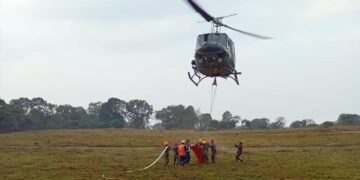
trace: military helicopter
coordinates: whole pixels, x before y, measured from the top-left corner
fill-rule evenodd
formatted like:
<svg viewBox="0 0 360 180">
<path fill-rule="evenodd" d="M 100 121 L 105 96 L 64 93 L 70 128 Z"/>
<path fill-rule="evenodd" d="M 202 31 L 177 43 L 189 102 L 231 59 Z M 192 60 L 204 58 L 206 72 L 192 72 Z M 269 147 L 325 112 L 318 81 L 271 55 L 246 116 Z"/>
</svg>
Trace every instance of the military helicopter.
<svg viewBox="0 0 360 180">
<path fill-rule="evenodd" d="M 237 14 L 219 17 L 214 17 L 210 15 L 193 0 L 187 0 L 191 7 L 203 17 L 207 22 L 211 22 L 212 26 L 210 33 L 200 34 L 197 38 L 195 53 L 195 60 L 191 60 L 192 67 L 194 71 L 193 76 L 189 71 L 188 74 L 189 78 L 197 87 L 204 78 L 210 77 L 214 78 L 213 85 L 217 85 L 216 77 L 229 78 L 233 79 L 239 86 L 238 75 L 242 74 L 235 69 L 235 64 L 236 60 L 234 43 L 226 33 L 220 33 L 221 27 L 225 27 L 232 30 L 254 37 L 261 39 L 272 39 L 272 38 L 251 33 L 236 29 L 222 23 L 223 19 Z"/>
</svg>

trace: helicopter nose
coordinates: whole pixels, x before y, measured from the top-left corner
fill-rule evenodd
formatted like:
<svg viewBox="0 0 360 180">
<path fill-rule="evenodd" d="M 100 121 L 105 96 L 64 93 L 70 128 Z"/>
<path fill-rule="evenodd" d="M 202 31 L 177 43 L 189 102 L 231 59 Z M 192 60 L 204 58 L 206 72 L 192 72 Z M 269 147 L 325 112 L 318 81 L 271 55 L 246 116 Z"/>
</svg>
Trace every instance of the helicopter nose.
<svg viewBox="0 0 360 180">
<path fill-rule="evenodd" d="M 199 53 L 204 54 L 217 54 L 225 50 L 220 46 L 217 44 L 213 44 L 209 43 L 204 45 L 199 49 Z"/>
</svg>

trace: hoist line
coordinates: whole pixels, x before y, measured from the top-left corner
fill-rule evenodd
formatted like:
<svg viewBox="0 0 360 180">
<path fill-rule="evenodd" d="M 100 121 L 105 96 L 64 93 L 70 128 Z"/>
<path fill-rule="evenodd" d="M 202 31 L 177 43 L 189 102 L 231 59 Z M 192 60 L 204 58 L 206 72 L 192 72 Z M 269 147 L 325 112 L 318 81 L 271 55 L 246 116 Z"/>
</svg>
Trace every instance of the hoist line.
<svg viewBox="0 0 360 180">
<path fill-rule="evenodd" d="M 211 118 L 212 114 L 212 113 L 215 102 L 215 98 L 217 89 L 217 85 L 216 80 L 215 78 L 214 82 L 211 87 L 211 91 L 210 106 L 210 110 L 209 112 Z M 206 131 L 208 131 L 209 123 L 209 122 L 208 120 L 207 125 Z"/>
</svg>

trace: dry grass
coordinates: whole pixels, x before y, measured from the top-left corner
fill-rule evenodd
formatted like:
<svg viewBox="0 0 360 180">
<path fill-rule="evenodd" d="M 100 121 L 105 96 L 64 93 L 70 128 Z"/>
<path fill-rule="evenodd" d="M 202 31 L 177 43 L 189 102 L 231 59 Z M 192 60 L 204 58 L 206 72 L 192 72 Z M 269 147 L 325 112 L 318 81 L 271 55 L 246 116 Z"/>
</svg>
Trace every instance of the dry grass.
<svg viewBox="0 0 360 180">
<path fill-rule="evenodd" d="M 276 179 L 360 179 L 360 127 L 344 127 L 342 128 L 290 130 L 286 129 L 273 131 L 215 131 L 211 132 L 181 131 L 120 130 L 116 129 L 70 130 L 37 131 L 0 134 L 0 179 L 101 179 L 102 174 L 120 179 L 148 179 L 152 178 L 165 179 Z M 171 142 L 180 140 L 188 137 L 193 142 L 200 138 L 208 140 L 215 139 L 219 150 L 216 164 L 198 165 L 194 160 L 188 167 L 163 167 L 161 161 L 149 170 L 132 173 L 126 173 L 125 171 L 144 167 L 153 161 L 161 151 L 161 142 L 167 140 Z M 238 164 L 234 162 L 234 150 L 233 145 L 242 139 L 245 145 L 243 158 L 244 162 Z"/>
</svg>

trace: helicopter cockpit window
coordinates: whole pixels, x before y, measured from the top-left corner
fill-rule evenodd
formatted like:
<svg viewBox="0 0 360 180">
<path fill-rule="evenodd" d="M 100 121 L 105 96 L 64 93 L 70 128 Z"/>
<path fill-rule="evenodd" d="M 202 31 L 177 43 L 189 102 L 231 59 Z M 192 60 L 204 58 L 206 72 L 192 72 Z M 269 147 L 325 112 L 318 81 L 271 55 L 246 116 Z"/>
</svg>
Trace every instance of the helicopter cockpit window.
<svg viewBox="0 0 360 180">
<path fill-rule="evenodd" d="M 197 41 L 198 45 L 202 45 L 202 44 L 211 42 L 218 43 L 219 43 L 225 46 L 229 46 L 227 44 L 228 38 L 226 34 L 218 33 L 211 33 L 209 34 L 203 34 L 198 36 L 198 40 Z"/>
<path fill-rule="evenodd" d="M 212 33 L 214 34 L 206 34 L 208 35 L 204 36 L 204 40 L 207 42 L 213 42 L 220 43 L 226 46 L 227 42 L 227 36 L 219 33 L 220 34 L 216 33 Z"/>
</svg>

